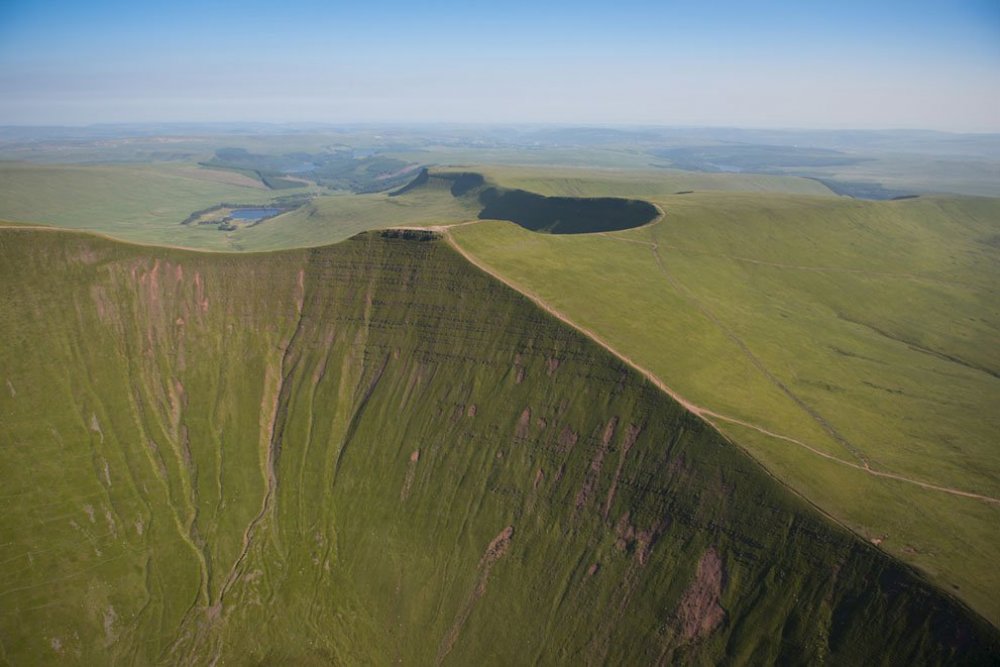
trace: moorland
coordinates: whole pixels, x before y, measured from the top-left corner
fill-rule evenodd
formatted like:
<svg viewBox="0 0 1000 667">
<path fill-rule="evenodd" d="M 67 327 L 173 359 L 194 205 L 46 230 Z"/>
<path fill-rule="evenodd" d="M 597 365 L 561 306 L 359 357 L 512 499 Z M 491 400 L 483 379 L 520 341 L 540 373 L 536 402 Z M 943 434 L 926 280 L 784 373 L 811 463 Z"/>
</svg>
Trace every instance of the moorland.
<svg viewBox="0 0 1000 667">
<path fill-rule="evenodd" d="M 96 130 L 0 131 L 0 267 L 4 271 L 5 465 L 3 655 L 13 661 L 57 655 L 104 661 L 304 660 L 453 662 L 603 660 L 610 654 L 654 661 L 870 661 L 890 654 L 921 662 L 996 657 L 1000 583 L 993 566 L 1000 536 L 998 313 L 1000 198 L 996 138 L 924 133 L 767 133 L 760 131 L 426 128 L 272 131 L 160 127 L 136 134 Z M 200 211 L 231 212 L 234 203 L 282 211 L 249 224 L 183 224 Z"/>
</svg>

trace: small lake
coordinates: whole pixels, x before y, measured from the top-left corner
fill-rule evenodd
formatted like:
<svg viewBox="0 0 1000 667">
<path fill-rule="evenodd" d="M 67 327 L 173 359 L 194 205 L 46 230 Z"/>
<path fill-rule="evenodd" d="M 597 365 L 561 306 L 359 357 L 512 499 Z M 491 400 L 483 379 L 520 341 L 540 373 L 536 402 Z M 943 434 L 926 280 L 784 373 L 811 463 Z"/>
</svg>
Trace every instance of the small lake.
<svg viewBox="0 0 1000 667">
<path fill-rule="evenodd" d="M 235 209 L 231 212 L 229 217 L 236 220 L 255 221 L 274 216 L 282 212 L 282 209 L 276 208 L 243 208 L 239 209 Z"/>
</svg>

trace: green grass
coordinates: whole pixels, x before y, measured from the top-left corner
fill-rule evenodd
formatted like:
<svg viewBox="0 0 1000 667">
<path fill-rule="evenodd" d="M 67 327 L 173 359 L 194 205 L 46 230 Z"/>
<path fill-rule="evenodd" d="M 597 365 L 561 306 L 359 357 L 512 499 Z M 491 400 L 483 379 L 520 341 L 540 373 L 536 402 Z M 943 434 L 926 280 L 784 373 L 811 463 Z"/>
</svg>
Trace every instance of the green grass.
<svg viewBox="0 0 1000 667">
<path fill-rule="evenodd" d="M 363 231 L 394 226 L 432 226 L 461 222 L 475 218 L 478 209 L 473 202 L 454 198 L 447 192 L 417 192 L 407 197 L 391 197 L 386 194 L 342 195 L 318 197 L 307 206 L 267 221 L 263 224 L 241 230 L 228 236 L 226 250 L 269 250 L 285 248 L 314 246 L 338 242 Z"/>
<path fill-rule="evenodd" d="M 994 159 L 946 154 L 942 155 L 910 154 L 899 152 L 878 151 L 871 154 L 872 159 L 850 166 L 826 168 L 811 170 L 817 176 L 845 181 L 858 181 L 881 184 L 887 188 L 909 192 L 949 193 L 995 197 L 1000 196 L 1000 164 Z"/>
<path fill-rule="evenodd" d="M 1000 461 L 995 446 L 1000 424 L 995 408 L 1000 395 L 1000 371 L 997 234 L 999 200 L 945 197 L 878 203 L 829 198 L 695 192 L 689 195 L 655 198 L 668 215 L 657 225 L 613 234 L 571 238 L 534 234 L 507 223 L 484 223 L 454 229 L 458 244 L 490 266 L 600 336 L 697 405 L 799 440 L 842 461 L 966 491 L 1000 498 Z M 926 570 L 942 587 L 955 591 L 996 623 L 1000 618 L 1000 579 L 993 564 L 1000 541 L 1000 507 L 870 475 L 820 457 L 796 445 L 717 419 L 722 429 L 791 486 L 862 535 L 880 540 L 883 549 Z"/>
<path fill-rule="evenodd" d="M 95 231 L 128 241 L 218 251 L 253 251 L 322 245 L 340 241 L 362 231 L 396 225 L 415 226 L 448 224 L 474 219 L 481 208 L 472 200 L 452 197 L 446 188 L 422 188 L 397 198 L 382 194 L 318 196 L 310 205 L 252 227 L 231 231 L 219 231 L 216 226 L 180 225 L 191 213 L 222 203 L 266 204 L 276 197 L 299 193 L 320 192 L 315 188 L 268 191 L 252 180 L 233 173 L 208 170 L 185 164 L 130 165 L 62 165 L 0 162 L 0 220 Z M 583 196 L 645 197 L 690 189 L 739 189 L 817 193 L 830 193 L 821 184 L 805 179 L 763 176 L 721 176 L 701 174 L 559 168 L 525 168 L 494 167 L 483 170 L 493 182 L 509 188 L 521 188 L 544 194 Z"/>
<path fill-rule="evenodd" d="M 275 191 L 223 182 L 234 175 L 195 168 L 189 165 L 121 166 L 40 165 L 23 163 L 0 163 L 0 220 L 95 231 L 132 242 L 222 251 L 262 250 L 321 245 L 340 241 L 364 230 L 395 225 L 432 225 L 474 218 L 478 209 L 445 193 L 416 193 L 404 200 L 381 194 L 319 196 L 303 208 L 253 226 L 226 233 L 213 226 L 180 225 L 192 212 L 225 202 L 265 205 L 277 196 L 310 192 L 309 188 Z"/>
<path fill-rule="evenodd" d="M 533 231 L 555 234 L 574 234 L 613 231 L 638 227 L 654 221 L 660 214 L 659 209 L 647 201 L 617 197 L 551 197 L 520 189 L 515 189 L 499 185 L 476 172 L 424 169 L 406 186 L 390 193 L 396 201 L 410 202 L 414 198 L 431 196 L 463 202 L 468 208 L 468 216 L 473 214 L 480 219 L 508 220 Z"/>
<path fill-rule="evenodd" d="M 173 165 L 94 166 L 3 163 L 0 167 L 0 219 L 97 231 L 126 240 L 150 243 L 211 248 L 223 248 L 221 233 L 214 229 L 184 227 L 179 224 L 193 212 L 223 202 L 256 204 L 270 201 L 274 194 L 264 189 L 220 182 L 212 171 L 204 174 L 188 166 Z"/>
<path fill-rule="evenodd" d="M 484 165 L 469 169 L 484 174 L 493 181 L 505 187 L 523 189 L 550 196 L 603 197 L 607 196 L 652 198 L 687 191 L 733 191 L 823 195 L 833 195 L 830 190 L 817 181 L 805 178 L 751 174 L 709 174 L 670 169 L 631 168 L 627 169 Z"/>
<path fill-rule="evenodd" d="M 988 662 L 1000 648 L 996 630 L 892 560 L 830 522 L 715 433 L 602 349 L 469 264 L 444 243 L 365 235 L 335 246 L 264 254 L 215 254 L 133 246 L 73 232 L 0 230 L 0 337 L 0 487 L 0 661 L 11 664 L 211 664 L 435 664 L 761 663 L 916 664 Z"/>
<path fill-rule="evenodd" d="M 667 219 L 653 226 L 615 234 L 569 238 L 535 234 L 505 223 L 477 223 L 452 231 L 464 248 L 602 337 L 692 401 L 721 414 L 796 439 L 832 457 L 923 482 L 996 497 L 1000 495 L 1000 465 L 994 446 L 1000 423 L 993 408 L 999 397 L 998 309 L 997 199 L 946 197 L 878 203 L 833 198 L 821 184 L 801 178 L 657 171 L 494 166 L 481 169 L 491 184 L 559 196 L 647 197 L 667 210 Z M 0 216 L 94 230 L 135 241 L 221 250 L 262 250 L 323 245 L 375 227 L 451 224 L 476 218 L 481 207 L 472 197 L 453 197 L 441 178 L 398 197 L 376 195 L 320 197 L 294 212 L 230 233 L 175 224 L 193 210 L 226 200 L 267 201 L 274 193 L 208 179 L 222 177 L 182 165 L 126 167 L 0 164 Z M 955 592 L 995 623 L 1000 619 L 1000 577 L 991 564 L 1000 542 L 996 506 L 870 475 L 728 421 L 715 419 L 720 428 L 799 492 L 864 537 L 881 541 L 882 548 L 929 573 L 941 587 Z"/>
</svg>

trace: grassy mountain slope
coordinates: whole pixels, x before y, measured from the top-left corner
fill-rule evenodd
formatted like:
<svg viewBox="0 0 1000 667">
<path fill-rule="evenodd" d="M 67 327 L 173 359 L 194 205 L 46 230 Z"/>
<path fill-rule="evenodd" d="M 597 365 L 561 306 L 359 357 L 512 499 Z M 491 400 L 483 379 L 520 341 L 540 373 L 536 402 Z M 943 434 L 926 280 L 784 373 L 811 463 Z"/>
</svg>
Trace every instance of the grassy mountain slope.
<svg viewBox="0 0 1000 667">
<path fill-rule="evenodd" d="M 843 664 L 990 662 L 1000 649 L 996 630 L 872 547 L 830 523 L 712 430 L 599 347 L 470 265 L 445 244 L 419 232 L 362 235 L 336 246 L 263 255 L 218 255 L 136 247 L 79 234 L 9 229 L 0 233 L 0 326 L 2 493 L 0 500 L 0 660 L 10 663 L 126 663 L 415 664 L 617 663 L 824 662 Z"/>
<path fill-rule="evenodd" d="M 1000 541 L 1000 504 L 919 486 L 915 482 L 1000 498 L 1000 464 L 995 447 L 1000 425 L 995 408 L 1000 392 L 997 226 L 1000 199 L 931 197 L 894 202 L 865 202 L 835 198 L 697 192 L 689 195 L 655 198 L 667 217 L 654 225 L 613 234 L 571 237 L 534 234 L 504 222 L 457 227 L 452 233 L 462 247 L 665 380 L 679 394 L 719 416 L 715 423 L 803 494 L 887 550 L 916 565 L 995 620 L 1000 620 L 1000 579 L 993 564 Z M 865 469 L 902 476 L 905 480 L 874 476 Z"/>
</svg>

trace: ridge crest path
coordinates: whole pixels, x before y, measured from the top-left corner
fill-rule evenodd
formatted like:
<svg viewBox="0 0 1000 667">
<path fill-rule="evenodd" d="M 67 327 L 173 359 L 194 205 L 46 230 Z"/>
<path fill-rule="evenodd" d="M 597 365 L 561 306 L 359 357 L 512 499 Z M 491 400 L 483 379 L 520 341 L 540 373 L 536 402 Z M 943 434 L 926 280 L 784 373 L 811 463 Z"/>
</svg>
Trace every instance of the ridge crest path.
<svg viewBox="0 0 1000 667">
<path fill-rule="evenodd" d="M 766 436 L 792 443 L 822 458 L 876 477 L 898 481 L 929 490 L 980 501 L 994 505 L 1000 505 L 1000 498 L 936 484 L 873 468 L 866 462 L 860 464 L 834 456 L 792 437 L 770 431 L 758 425 L 718 413 L 690 401 L 666 384 L 662 379 L 615 348 L 592 330 L 579 324 L 538 296 L 490 267 L 462 248 L 450 233 L 451 228 L 481 223 L 487 220 L 472 220 L 449 225 L 417 226 L 393 226 L 385 230 L 408 230 L 438 233 L 457 252 L 473 265 L 526 297 L 554 317 L 585 335 L 645 377 L 657 387 L 690 412 L 706 422 L 731 443 L 733 439 L 723 433 L 713 419 L 727 422 L 754 430 Z M 164 247 L 194 252 L 218 253 L 194 248 L 156 244 L 148 244 L 125 241 L 91 230 L 68 230 L 64 228 L 40 225 L 21 225 L 0 223 L 0 229 L 16 231 L 79 232 L 134 245 Z M 656 244 L 645 241 L 614 238 L 620 240 L 656 247 Z M 660 215 L 646 226 L 654 225 L 663 219 L 664 213 L 660 208 Z M 606 233 L 600 233 L 604 237 L 613 238 Z M 745 448 L 741 447 L 743 451 L 752 456 Z"/>
<path fill-rule="evenodd" d="M 492 268 L 464 249 L 450 233 L 450 228 L 484 222 L 475 220 L 453 225 L 443 225 L 428 227 L 394 227 L 390 229 L 418 229 L 439 233 L 451 247 L 473 265 L 509 287 L 522 294 L 548 313 L 591 339 L 613 355 L 637 371 L 658 388 L 690 412 L 704 421 L 729 441 L 734 441 L 722 431 L 714 420 L 724 421 L 754 430 L 764 435 L 789 442 L 825 459 L 873 476 L 909 484 L 933 491 L 976 500 L 995 505 L 1000 505 L 1000 498 L 931 483 L 890 472 L 873 469 L 867 462 L 857 463 L 834 456 L 792 437 L 773 432 L 758 425 L 712 411 L 685 398 L 651 371 L 645 368 L 617 349 L 592 330 L 579 324 L 537 295 Z M 664 215 L 660 215 L 652 224 L 660 221 Z M 743 451 L 752 456 L 745 448 L 740 447 Z"/>
</svg>

